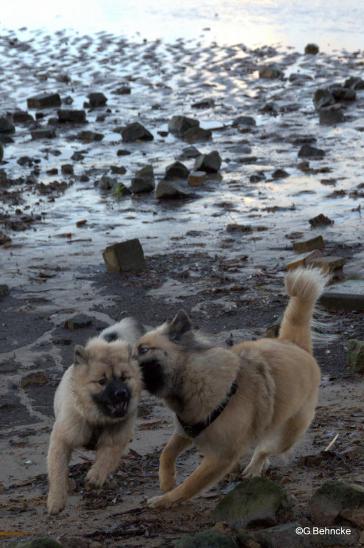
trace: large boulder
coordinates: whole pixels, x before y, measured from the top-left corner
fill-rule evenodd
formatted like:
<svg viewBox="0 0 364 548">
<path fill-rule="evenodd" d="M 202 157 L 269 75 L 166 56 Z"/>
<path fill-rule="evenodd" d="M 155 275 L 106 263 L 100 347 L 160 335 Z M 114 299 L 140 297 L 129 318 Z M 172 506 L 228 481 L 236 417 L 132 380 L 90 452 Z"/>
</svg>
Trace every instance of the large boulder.
<svg viewBox="0 0 364 548">
<path fill-rule="evenodd" d="M 338 519 L 343 518 L 351 522 L 355 525 L 361 514 L 363 519 L 363 527 L 364 525 L 364 489 L 362 486 L 349 484 L 341 481 L 334 480 L 325 482 L 314 494 L 310 502 L 310 506 L 311 518 L 314 523 L 321 526 L 333 525 Z"/>
<path fill-rule="evenodd" d="M 281 516 L 288 514 L 289 500 L 283 488 L 270 480 L 269 479 L 257 477 L 244 480 L 240 483 L 220 501 L 213 512 L 213 518 L 218 521 L 225 521 L 236 527 L 244 527 L 258 523 L 263 523 L 268 525 L 272 525 L 276 524 Z"/>
</svg>

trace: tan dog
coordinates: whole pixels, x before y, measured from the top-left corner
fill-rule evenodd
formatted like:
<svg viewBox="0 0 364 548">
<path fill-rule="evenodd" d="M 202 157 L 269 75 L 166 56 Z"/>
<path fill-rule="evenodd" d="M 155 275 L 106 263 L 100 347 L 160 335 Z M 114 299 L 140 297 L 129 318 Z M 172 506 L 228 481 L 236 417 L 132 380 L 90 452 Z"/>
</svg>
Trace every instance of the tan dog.
<svg viewBox="0 0 364 548">
<path fill-rule="evenodd" d="M 216 347 L 198 338 L 192 330 L 190 320 L 184 312 L 179 312 L 172 322 L 168 322 L 140 338 L 137 347 L 138 360 L 142 370 L 145 388 L 162 398 L 176 414 L 176 430 L 160 456 L 160 488 L 167 494 L 148 500 L 151 507 L 166 508 L 189 499 L 220 479 L 235 466 L 250 446 L 255 445 L 253 457 L 243 473 L 246 477 L 260 475 L 269 456 L 284 453 L 303 435 L 313 419 L 319 391 L 320 370 L 312 355 L 311 322 L 314 306 L 328 279 L 319 271 L 299 269 L 287 274 L 286 287 L 290 300 L 283 319 L 278 339 L 264 339 L 237 344 L 230 349 Z M 175 487 L 175 462 L 178 455 L 193 443 L 204 456 L 201 464 L 181 485 Z"/>
<path fill-rule="evenodd" d="M 109 343 L 111 328 L 99 337 L 91 339 L 85 347 L 76 346 L 73 365 L 66 370 L 56 391 L 54 404 L 56 420 L 51 435 L 48 456 L 49 491 L 47 504 L 49 513 L 58 513 L 65 507 L 68 493 L 68 464 L 73 450 L 78 447 L 89 449 L 96 449 L 96 460 L 88 472 L 86 480 L 90 484 L 100 488 L 111 473 L 119 466 L 120 459 L 133 435 L 134 426 L 142 385 L 139 367 L 131 358 L 130 346 L 125 342 L 118 340 Z"/>
</svg>

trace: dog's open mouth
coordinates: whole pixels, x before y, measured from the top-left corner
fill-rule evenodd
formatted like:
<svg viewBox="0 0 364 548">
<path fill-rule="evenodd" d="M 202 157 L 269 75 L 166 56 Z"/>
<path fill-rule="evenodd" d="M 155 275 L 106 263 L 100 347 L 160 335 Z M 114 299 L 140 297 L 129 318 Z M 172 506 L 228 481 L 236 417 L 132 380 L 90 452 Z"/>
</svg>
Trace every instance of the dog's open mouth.
<svg viewBox="0 0 364 548">
<path fill-rule="evenodd" d="M 123 401 L 118 400 L 118 401 L 108 403 L 106 406 L 107 413 L 112 417 L 119 418 L 119 417 L 123 417 L 126 415 L 128 408 L 129 404 L 129 400 L 121 400 Z"/>
</svg>

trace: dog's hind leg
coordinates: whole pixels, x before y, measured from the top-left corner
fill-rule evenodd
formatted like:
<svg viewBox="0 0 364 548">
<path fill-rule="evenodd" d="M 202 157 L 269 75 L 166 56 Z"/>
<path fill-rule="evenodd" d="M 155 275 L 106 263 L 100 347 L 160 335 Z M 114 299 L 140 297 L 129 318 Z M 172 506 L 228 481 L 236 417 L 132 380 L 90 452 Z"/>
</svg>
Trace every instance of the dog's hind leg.
<svg viewBox="0 0 364 548">
<path fill-rule="evenodd" d="M 268 461 L 268 457 L 278 455 L 284 453 L 290 449 L 306 431 L 312 420 L 314 413 L 312 405 L 301 410 L 294 416 L 287 420 L 286 422 L 274 436 L 273 435 L 267 440 L 260 444 L 256 449 L 250 462 L 243 472 L 242 477 L 249 477 L 260 476 L 264 467 Z"/>
<path fill-rule="evenodd" d="M 191 445 L 192 440 L 174 433 L 163 450 L 160 457 L 159 475 L 160 487 L 161 491 L 166 492 L 172 490 L 175 486 L 176 481 L 175 472 L 175 466 L 178 455 L 182 453 L 185 449 Z"/>
<path fill-rule="evenodd" d="M 223 458 L 214 456 L 205 456 L 202 461 L 195 471 L 180 485 L 162 496 L 155 497 L 148 500 L 148 506 L 155 508 L 168 508 L 173 505 L 187 500 L 198 494 L 210 485 L 217 482 L 223 476 L 228 472 L 235 463 L 239 455 L 236 455 L 232 458 L 227 456 Z"/>
</svg>

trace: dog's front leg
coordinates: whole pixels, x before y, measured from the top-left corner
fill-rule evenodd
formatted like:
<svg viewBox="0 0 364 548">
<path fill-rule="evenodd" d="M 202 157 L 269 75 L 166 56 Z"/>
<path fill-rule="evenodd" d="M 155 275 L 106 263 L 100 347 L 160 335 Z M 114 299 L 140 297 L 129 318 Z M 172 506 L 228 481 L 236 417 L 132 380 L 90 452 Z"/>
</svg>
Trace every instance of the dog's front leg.
<svg viewBox="0 0 364 548">
<path fill-rule="evenodd" d="M 68 443 L 65 440 L 60 430 L 55 426 L 52 431 L 47 460 L 48 473 L 49 489 L 47 501 L 47 506 L 49 514 L 54 514 L 58 513 L 64 509 L 67 500 L 69 483 L 68 478 L 68 465 L 71 455 L 72 449 Z"/>
<path fill-rule="evenodd" d="M 213 483 L 226 474 L 235 462 L 235 459 L 228 459 L 208 456 L 204 458 L 196 470 L 179 486 L 165 494 L 148 500 L 148 506 L 155 508 L 167 508 L 175 504 L 180 503 L 189 499 L 196 495 Z"/>
<path fill-rule="evenodd" d="M 175 470 L 176 459 L 185 449 L 191 445 L 192 440 L 174 433 L 163 450 L 160 457 L 159 475 L 160 487 L 163 492 L 168 492 L 174 488 L 176 483 Z"/>
<path fill-rule="evenodd" d="M 119 444 L 102 445 L 97 449 L 95 462 L 89 470 L 86 477 L 86 482 L 89 486 L 100 487 L 102 486 L 110 474 L 116 470 L 120 463 L 120 461 L 125 449 L 125 444 Z"/>
</svg>

